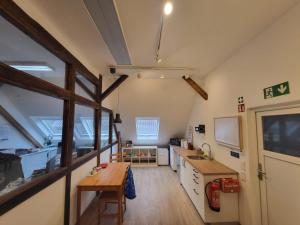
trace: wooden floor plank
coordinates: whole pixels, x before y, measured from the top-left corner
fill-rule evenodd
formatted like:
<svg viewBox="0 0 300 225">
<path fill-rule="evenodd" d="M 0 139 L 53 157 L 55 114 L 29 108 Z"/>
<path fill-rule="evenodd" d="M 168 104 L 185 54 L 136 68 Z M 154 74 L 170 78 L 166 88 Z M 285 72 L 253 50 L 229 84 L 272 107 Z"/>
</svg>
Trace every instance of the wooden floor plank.
<svg viewBox="0 0 300 225">
<path fill-rule="evenodd" d="M 189 198 L 179 182 L 176 173 L 172 171 L 169 167 L 156 167 L 152 168 L 134 168 L 133 170 L 137 195 L 136 199 L 127 201 L 127 210 L 124 217 L 124 225 L 204 225 L 204 224 Z M 82 220 L 82 225 L 97 225 L 97 203 L 95 200 L 83 215 Z M 116 224 L 115 221 L 103 219 L 102 225 L 109 225 Z M 112 206 L 109 211 L 115 210 Z"/>
</svg>

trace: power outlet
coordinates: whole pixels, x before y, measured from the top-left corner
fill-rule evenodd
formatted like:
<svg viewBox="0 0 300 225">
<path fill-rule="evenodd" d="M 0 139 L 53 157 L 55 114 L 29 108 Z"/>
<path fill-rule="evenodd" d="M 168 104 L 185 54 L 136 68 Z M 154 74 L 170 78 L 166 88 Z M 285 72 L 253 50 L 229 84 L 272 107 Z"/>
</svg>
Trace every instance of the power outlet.
<svg viewBox="0 0 300 225">
<path fill-rule="evenodd" d="M 238 152 L 230 151 L 230 154 L 231 156 L 239 159 L 240 158 L 240 154 Z"/>
</svg>

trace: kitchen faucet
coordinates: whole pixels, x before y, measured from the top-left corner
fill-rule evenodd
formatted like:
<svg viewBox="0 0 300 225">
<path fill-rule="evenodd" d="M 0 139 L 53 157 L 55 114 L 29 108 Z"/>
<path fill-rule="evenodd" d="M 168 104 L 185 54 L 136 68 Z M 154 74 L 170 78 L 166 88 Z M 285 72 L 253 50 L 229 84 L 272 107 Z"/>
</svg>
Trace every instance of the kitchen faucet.
<svg viewBox="0 0 300 225">
<path fill-rule="evenodd" d="M 212 160 L 212 155 L 211 146 L 207 143 L 204 142 L 202 145 L 202 150 L 203 152 L 203 148 L 205 145 L 208 146 L 208 150 L 209 150 L 208 156 L 209 160 Z"/>
</svg>

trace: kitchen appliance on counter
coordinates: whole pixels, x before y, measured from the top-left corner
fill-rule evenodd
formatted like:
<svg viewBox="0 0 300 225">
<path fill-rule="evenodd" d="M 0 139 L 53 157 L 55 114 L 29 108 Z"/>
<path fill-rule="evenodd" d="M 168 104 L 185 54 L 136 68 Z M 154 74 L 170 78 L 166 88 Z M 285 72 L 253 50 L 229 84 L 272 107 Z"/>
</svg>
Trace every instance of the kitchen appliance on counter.
<svg viewBox="0 0 300 225">
<path fill-rule="evenodd" d="M 171 137 L 170 142 L 169 144 L 175 146 L 181 146 L 181 139 L 183 138 L 172 138 Z"/>
</svg>

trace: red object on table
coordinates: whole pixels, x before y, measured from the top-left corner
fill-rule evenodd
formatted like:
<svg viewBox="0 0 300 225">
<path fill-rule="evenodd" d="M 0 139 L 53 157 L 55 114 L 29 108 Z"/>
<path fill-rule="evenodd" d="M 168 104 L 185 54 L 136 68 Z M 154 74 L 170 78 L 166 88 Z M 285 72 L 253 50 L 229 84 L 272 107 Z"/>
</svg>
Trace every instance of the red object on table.
<svg viewBox="0 0 300 225">
<path fill-rule="evenodd" d="M 107 168 L 108 164 L 109 163 L 103 163 L 99 165 L 101 166 L 100 167 L 104 169 Z"/>
</svg>

